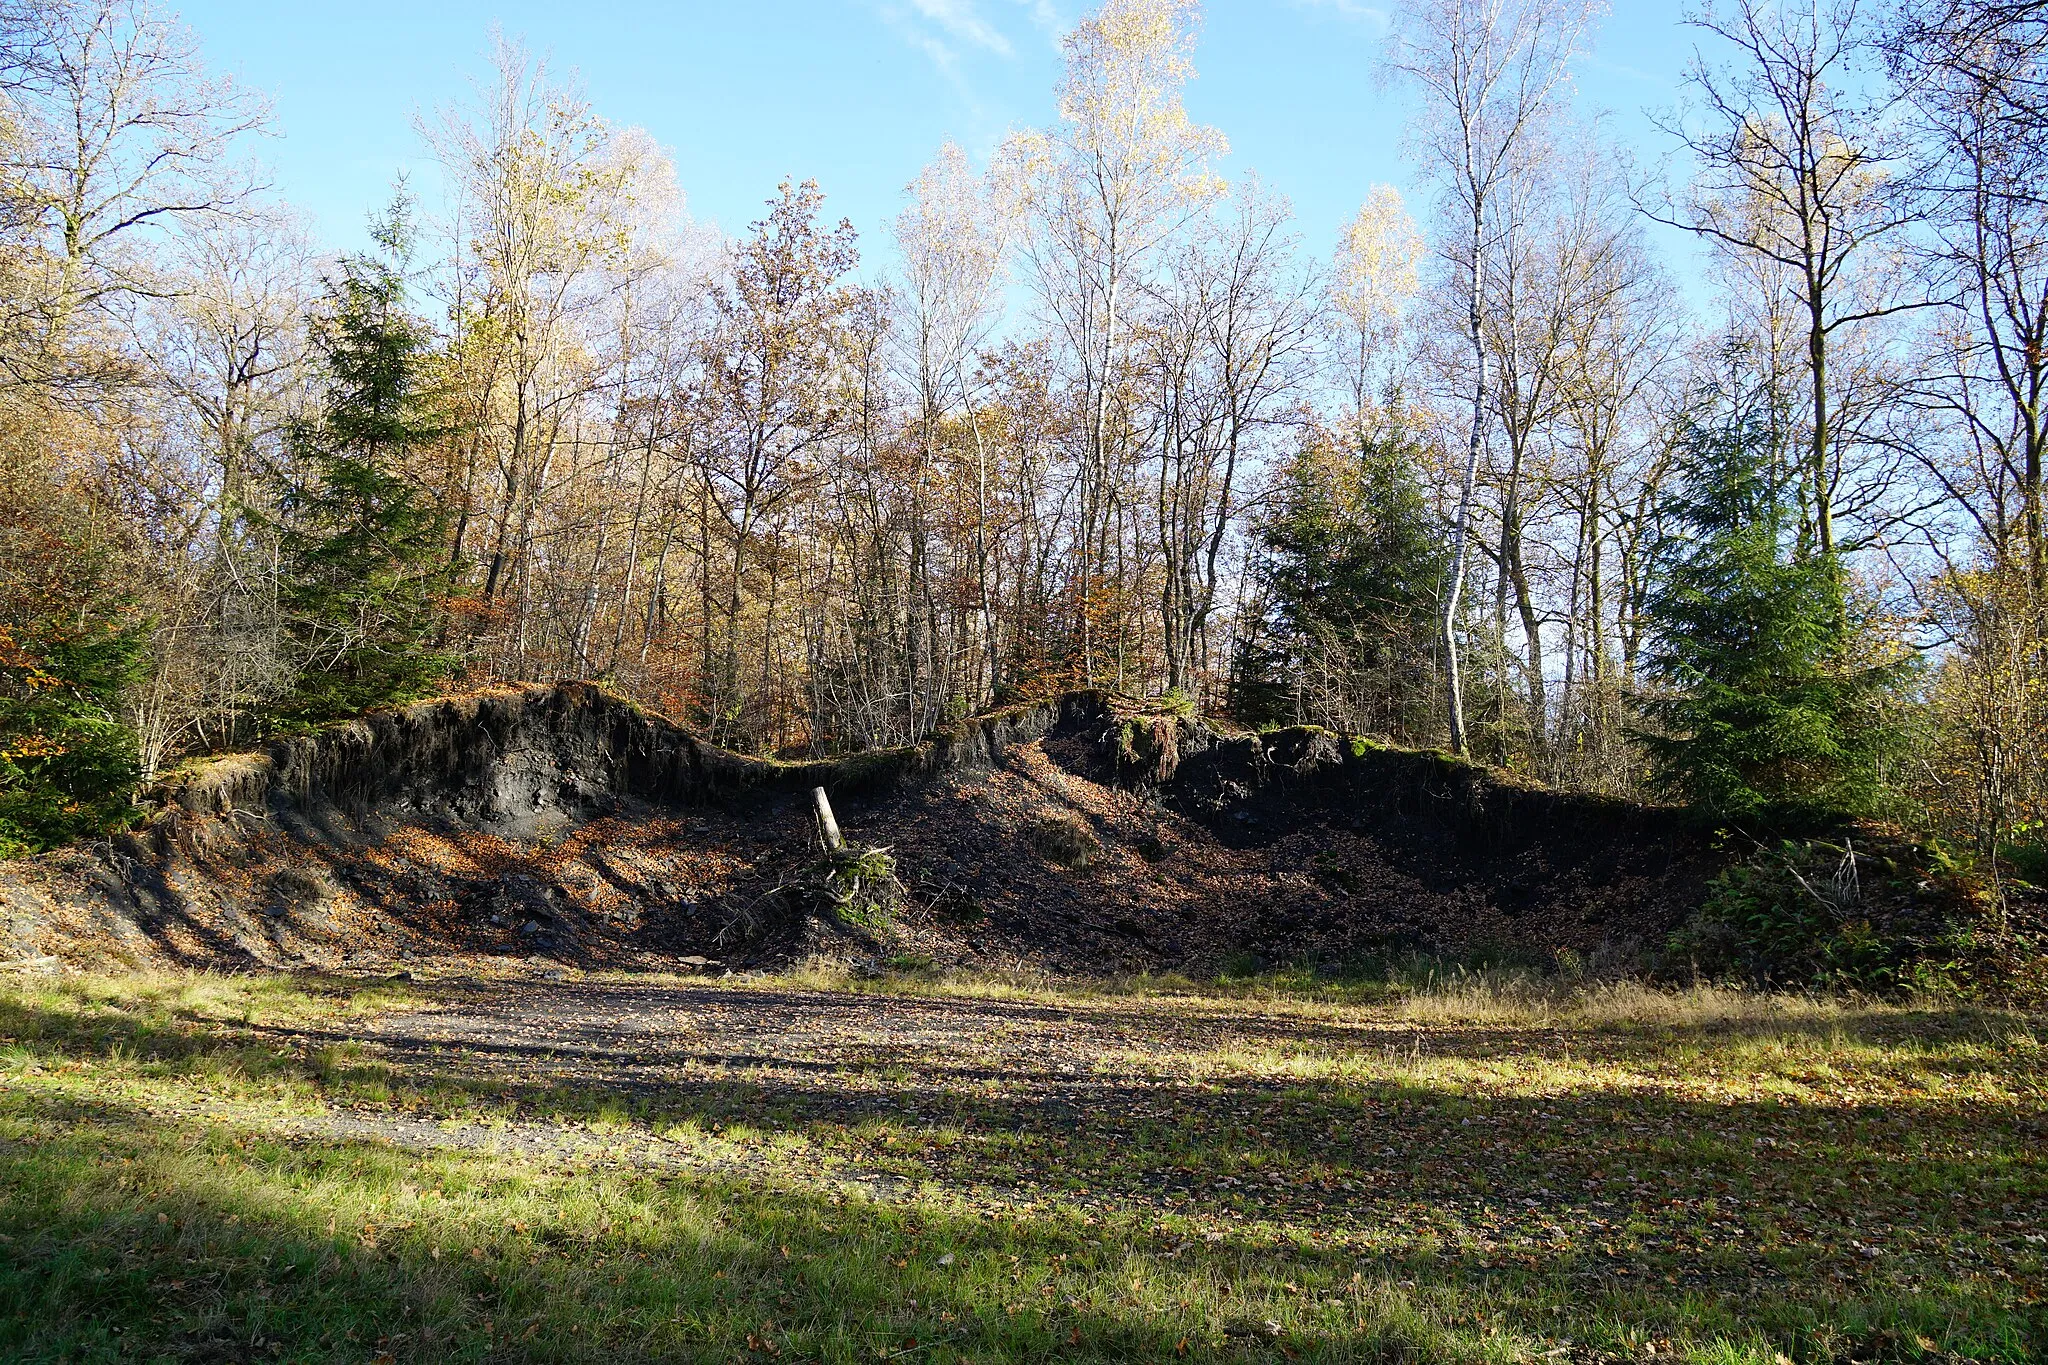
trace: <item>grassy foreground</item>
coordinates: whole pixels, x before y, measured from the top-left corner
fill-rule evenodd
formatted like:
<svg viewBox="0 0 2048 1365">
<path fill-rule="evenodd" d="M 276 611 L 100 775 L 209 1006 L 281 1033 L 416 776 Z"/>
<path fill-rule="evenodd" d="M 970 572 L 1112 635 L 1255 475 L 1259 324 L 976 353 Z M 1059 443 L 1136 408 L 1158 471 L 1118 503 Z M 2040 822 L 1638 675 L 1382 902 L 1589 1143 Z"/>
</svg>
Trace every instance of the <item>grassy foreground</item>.
<svg viewBox="0 0 2048 1365">
<path fill-rule="evenodd" d="M 820 974 L 724 983 L 415 984 L 387 986 L 312 978 L 163 977 L 0 984 L 0 1357 L 10 1361 L 1130 1360 L 1850 1362 L 2048 1359 L 2048 1078 L 2037 1019 L 1994 1013 L 1461 978 L 1446 985 L 1138 982 L 1096 987 L 897 979 L 863 983 Z M 526 1040 L 501 1021 L 559 989 L 570 1031 Z M 394 1044 L 391 1020 L 448 1027 L 446 1044 Z M 633 1023 L 646 1000 L 674 1013 L 669 1035 Z"/>
</svg>

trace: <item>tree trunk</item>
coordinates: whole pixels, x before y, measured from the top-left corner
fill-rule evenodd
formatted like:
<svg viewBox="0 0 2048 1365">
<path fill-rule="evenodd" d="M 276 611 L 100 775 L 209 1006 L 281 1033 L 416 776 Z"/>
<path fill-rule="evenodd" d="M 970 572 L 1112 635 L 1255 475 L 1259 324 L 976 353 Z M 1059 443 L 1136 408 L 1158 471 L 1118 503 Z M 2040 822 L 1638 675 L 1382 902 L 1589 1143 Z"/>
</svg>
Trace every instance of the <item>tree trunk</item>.
<svg viewBox="0 0 2048 1365">
<path fill-rule="evenodd" d="M 1442 641 L 1445 649 L 1451 747 L 1455 754 L 1466 755 L 1469 747 L 1463 706 L 1462 677 L 1457 629 L 1468 559 L 1470 525 L 1478 468 L 1483 445 L 1486 390 L 1485 348 L 1481 311 L 1481 252 L 1483 245 L 1483 207 L 1475 196 L 1470 244 L 1468 335 L 1475 369 L 1471 401 L 1470 432 L 1452 535 L 1452 557 L 1442 619 Z"/>
</svg>

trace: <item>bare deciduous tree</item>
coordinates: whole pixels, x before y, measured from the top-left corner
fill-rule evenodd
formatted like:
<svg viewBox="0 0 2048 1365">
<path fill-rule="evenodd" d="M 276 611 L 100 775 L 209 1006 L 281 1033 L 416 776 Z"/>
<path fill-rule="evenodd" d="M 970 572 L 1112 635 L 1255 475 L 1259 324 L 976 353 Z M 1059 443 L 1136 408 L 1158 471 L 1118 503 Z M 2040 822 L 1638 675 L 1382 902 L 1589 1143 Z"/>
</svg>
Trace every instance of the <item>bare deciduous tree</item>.
<svg viewBox="0 0 2048 1365">
<path fill-rule="evenodd" d="M 1411 131 L 1444 200 L 1445 213 L 1462 226 L 1441 248 L 1457 273 L 1465 307 L 1471 372 L 1466 452 L 1453 522 L 1450 579 L 1443 599 L 1451 746 L 1462 754 L 1467 748 L 1458 634 L 1478 472 L 1485 439 L 1488 384 L 1483 310 L 1487 271 L 1502 238 L 1496 220 L 1499 200 L 1514 177 L 1527 172 L 1546 117 L 1555 109 L 1596 8 L 1593 0 L 1413 0 L 1398 12 L 1387 56 L 1388 68 L 1419 88 L 1425 99 Z"/>
<path fill-rule="evenodd" d="M 1180 92 L 1192 75 L 1191 54 L 1199 12 L 1193 0 L 1110 0 L 1099 13 L 1084 20 L 1065 40 L 1066 68 L 1058 93 L 1063 124 L 1053 133 L 1020 136 L 1006 149 L 1010 175 L 1028 211 L 1029 230 L 1021 243 L 1039 299 L 1076 365 L 1087 415 L 1087 445 L 1078 510 L 1082 529 L 1075 584 L 1082 669 L 1092 676 L 1098 664 L 1093 589 L 1118 518 L 1127 513 L 1114 498 L 1115 475 L 1126 460 L 1112 423 L 1114 398 L 1123 382 L 1129 339 L 1126 315 L 1144 274 L 1169 238 L 1208 207 L 1222 190 L 1208 163 L 1228 149 L 1221 134 L 1188 118 Z"/>
<path fill-rule="evenodd" d="M 1844 479 L 1843 449 L 1854 425 L 1844 419 L 1851 385 L 1839 382 L 1830 365 L 1854 328 L 1920 307 L 1925 298 L 1888 269 L 1887 250 L 1914 215 L 1910 201 L 1895 190 L 1902 153 L 1890 141 L 1890 98 L 1856 99 L 1857 63 L 1870 53 L 1864 0 L 1735 0 L 1692 19 L 1733 53 L 1725 65 L 1698 56 L 1688 80 L 1695 104 L 1666 125 L 1696 163 L 1693 187 L 1684 201 L 1650 208 L 1659 220 L 1685 228 L 1724 251 L 1778 269 L 1798 304 L 1806 392 L 1805 480 L 1811 547 L 1833 557 L 1839 548 L 1836 507 Z"/>
</svg>

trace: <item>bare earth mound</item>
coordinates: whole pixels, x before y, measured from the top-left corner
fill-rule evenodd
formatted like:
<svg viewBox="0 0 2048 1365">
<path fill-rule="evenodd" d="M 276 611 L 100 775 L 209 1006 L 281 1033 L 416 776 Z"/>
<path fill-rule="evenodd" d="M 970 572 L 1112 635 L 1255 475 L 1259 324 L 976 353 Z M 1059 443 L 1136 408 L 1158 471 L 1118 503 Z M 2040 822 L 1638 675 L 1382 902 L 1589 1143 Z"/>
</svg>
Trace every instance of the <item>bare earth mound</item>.
<svg viewBox="0 0 2048 1365">
<path fill-rule="evenodd" d="M 846 957 L 917 954 L 939 962 L 1086 972 L 1217 967 L 1231 960 L 1352 959 L 1401 951 L 1575 953 L 1592 965 L 1634 963 L 1684 917 L 1717 860 L 1674 812 L 1523 786 L 1443 755 L 1392 750 L 1310 729 L 1238 736 L 1088 692 L 979 719 L 918 748 L 787 765 L 732 756 L 589 685 L 509 689 L 410 707 L 195 768 L 159 791 L 159 809 L 140 832 L 0 868 L 0 938 L 13 959 L 375 970 L 410 962 L 487 965 L 489 960 L 654 968 L 777 963 L 820 952 Z M 826 785 L 852 840 L 891 849 L 903 893 L 886 923 L 846 925 L 799 890 L 818 852 L 807 793 Z"/>
</svg>

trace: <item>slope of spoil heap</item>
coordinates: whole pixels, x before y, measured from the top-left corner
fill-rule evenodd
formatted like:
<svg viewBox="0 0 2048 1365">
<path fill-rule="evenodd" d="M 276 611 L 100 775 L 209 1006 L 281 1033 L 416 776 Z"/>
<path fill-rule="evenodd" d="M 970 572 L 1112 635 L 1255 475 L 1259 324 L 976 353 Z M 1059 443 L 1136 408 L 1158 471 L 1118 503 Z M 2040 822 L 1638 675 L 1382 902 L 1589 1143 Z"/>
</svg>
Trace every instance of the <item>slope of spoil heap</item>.
<svg viewBox="0 0 2048 1365">
<path fill-rule="evenodd" d="M 478 967 L 507 962 L 650 968 L 781 963 L 807 955 L 917 955 L 937 962 L 1072 972 L 1214 968 L 1232 960 L 1344 959 L 1409 950 L 1461 953 L 1481 948 L 1628 962 L 1664 937 L 1695 903 L 1714 858 L 1674 812 L 1530 787 L 1443 755 L 1394 750 L 1308 728 L 1240 735 L 1091 691 L 976 718 L 918 747 L 784 764 L 729 754 L 591 685 L 507 688 L 382 712 L 253 753 L 199 762 L 152 792 L 153 815 L 135 832 L 0 866 L 0 950 L 15 961 L 383 969 L 406 962 Z M 897 882 L 892 909 L 855 923 L 806 894 L 819 852 L 807 792 L 825 785 L 852 840 L 891 851 Z"/>
</svg>

